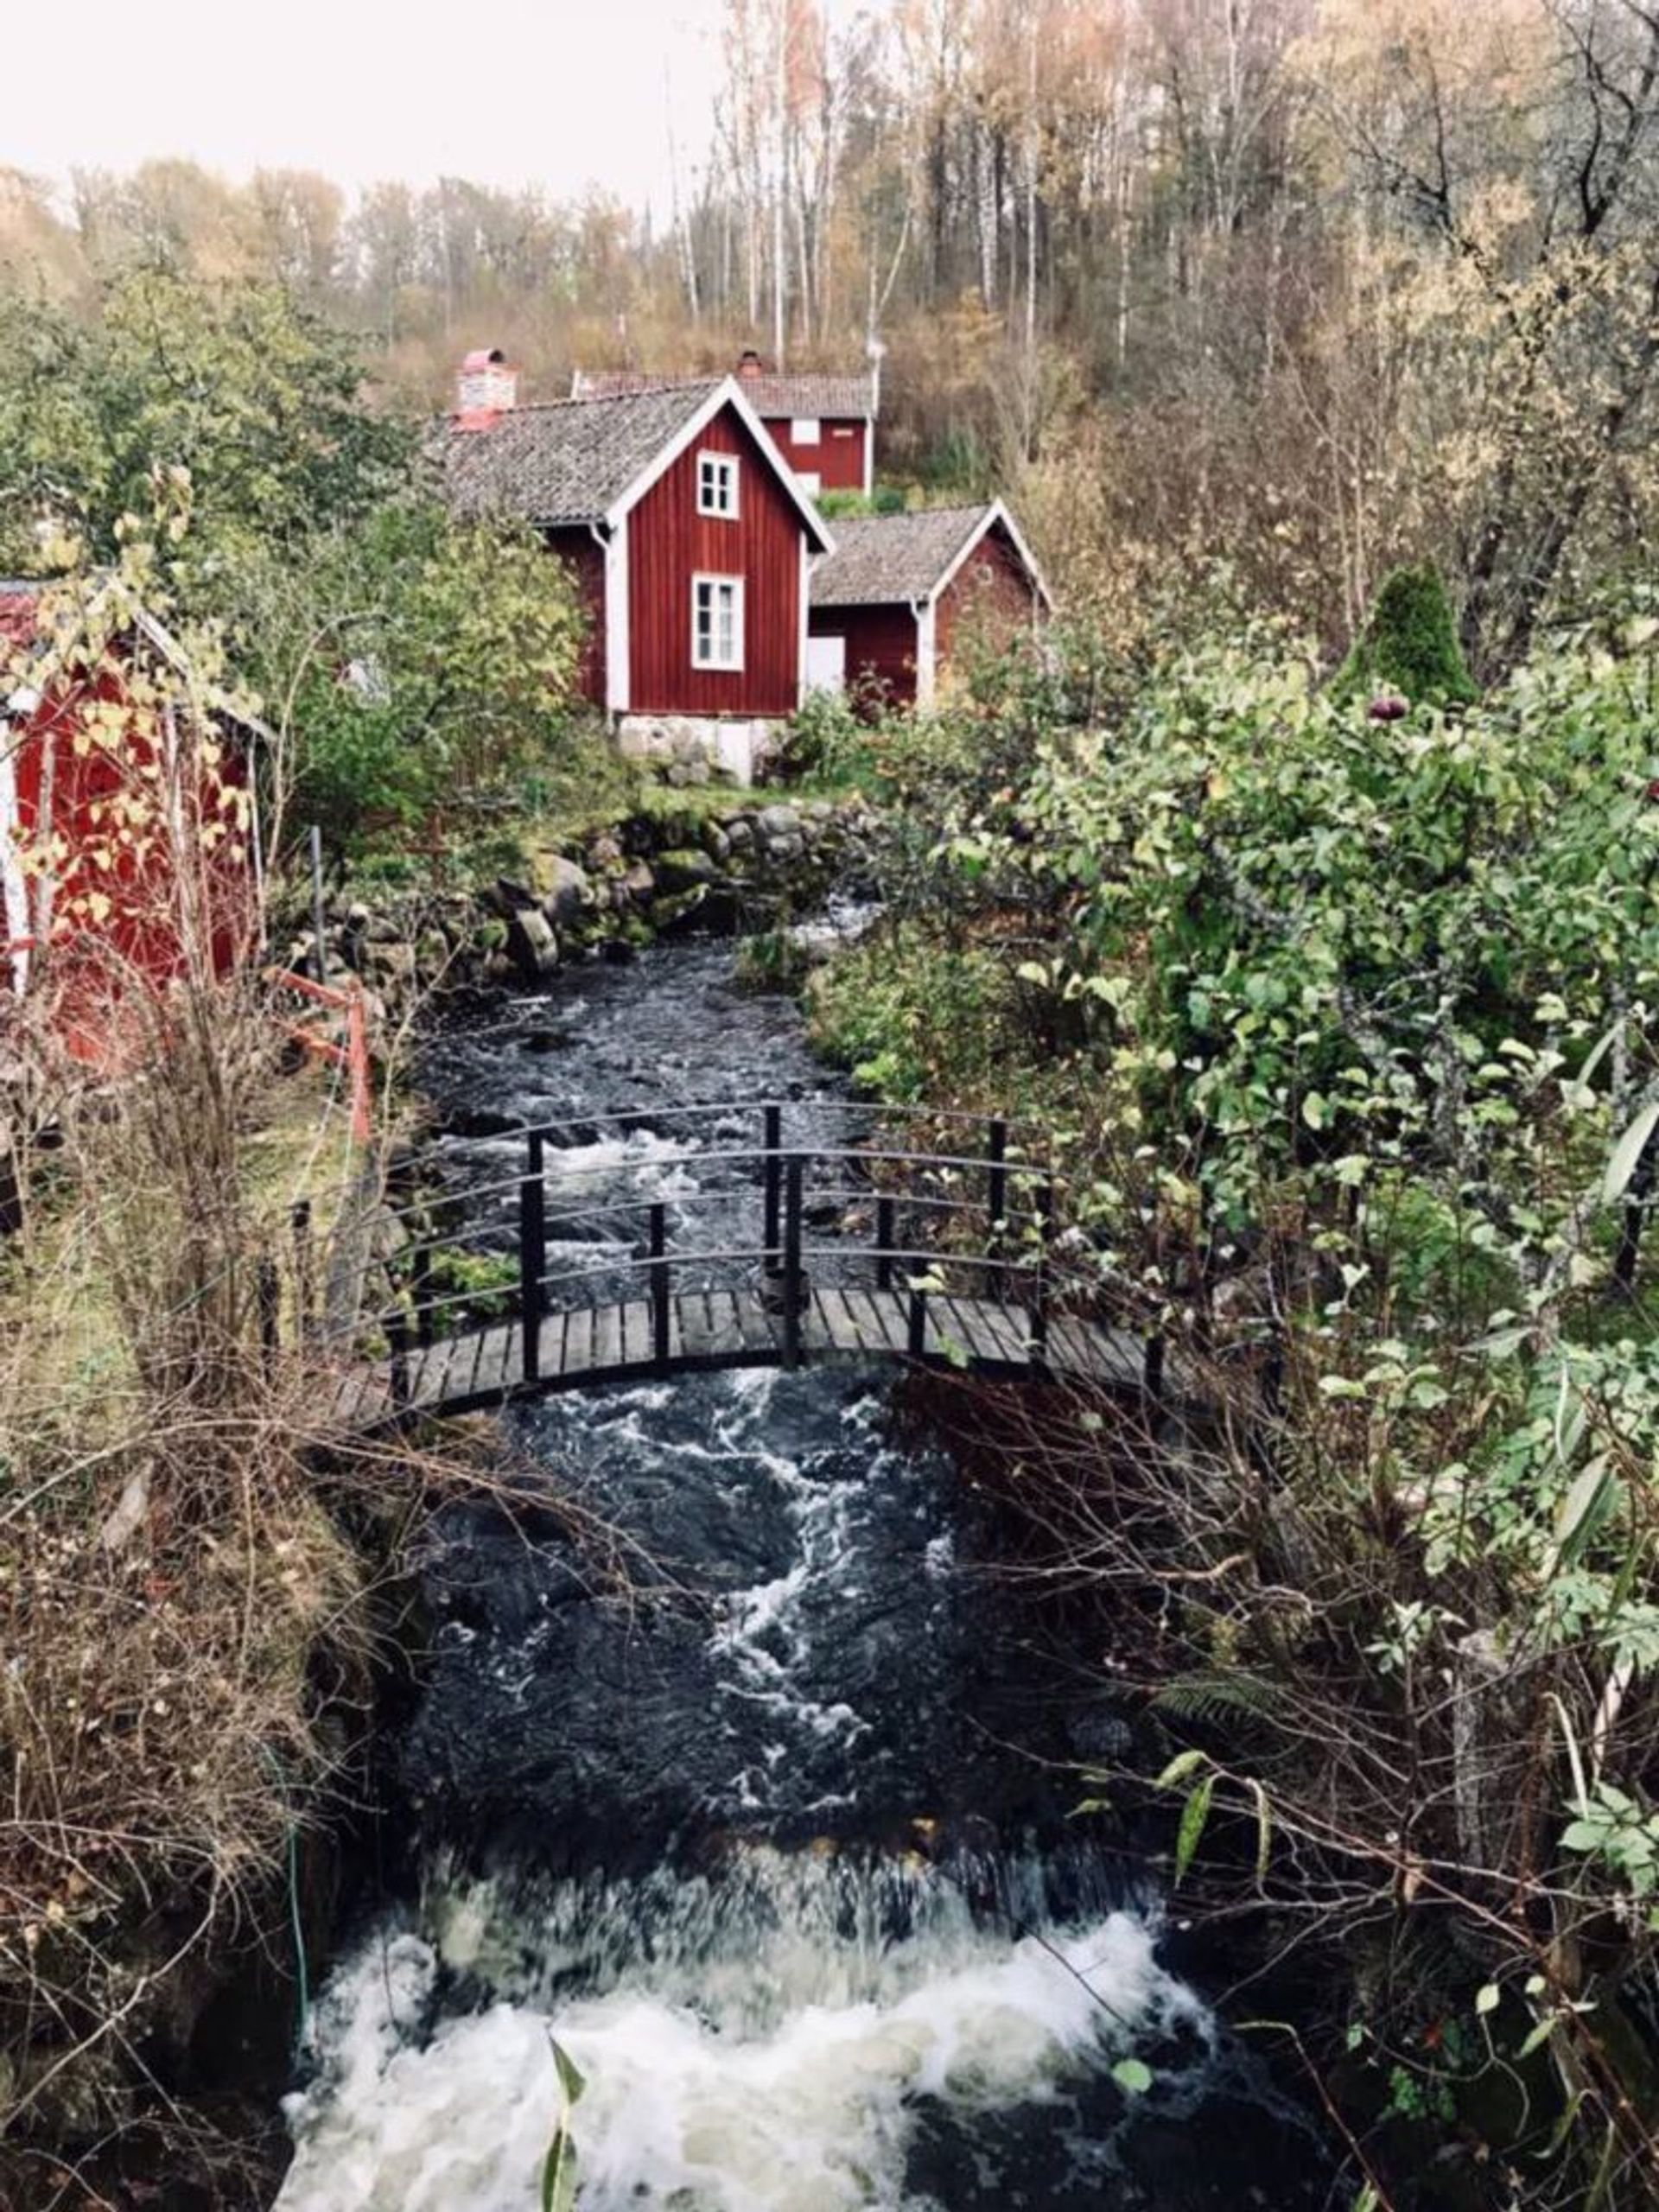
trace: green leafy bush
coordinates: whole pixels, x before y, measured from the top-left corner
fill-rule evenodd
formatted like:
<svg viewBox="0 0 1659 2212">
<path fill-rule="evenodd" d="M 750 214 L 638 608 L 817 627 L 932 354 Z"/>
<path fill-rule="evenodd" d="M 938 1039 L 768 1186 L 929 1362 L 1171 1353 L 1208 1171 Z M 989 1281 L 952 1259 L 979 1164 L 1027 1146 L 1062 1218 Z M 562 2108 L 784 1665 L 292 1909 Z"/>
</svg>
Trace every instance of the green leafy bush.
<svg viewBox="0 0 1659 2212">
<path fill-rule="evenodd" d="M 1395 691 L 1413 704 L 1448 705 L 1473 702 L 1480 695 L 1459 646 L 1452 608 L 1441 576 L 1432 564 L 1395 569 L 1383 582 L 1370 613 L 1336 678 L 1334 691 L 1343 700 L 1382 691 Z"/>
</svg>

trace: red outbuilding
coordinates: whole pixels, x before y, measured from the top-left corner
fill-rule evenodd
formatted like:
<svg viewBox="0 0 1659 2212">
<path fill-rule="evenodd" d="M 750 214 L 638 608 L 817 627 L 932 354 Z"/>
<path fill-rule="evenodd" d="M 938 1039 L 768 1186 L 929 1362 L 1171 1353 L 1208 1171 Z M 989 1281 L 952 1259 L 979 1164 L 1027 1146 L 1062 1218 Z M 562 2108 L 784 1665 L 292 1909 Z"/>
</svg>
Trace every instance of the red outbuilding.
<svg viewBox="0 0 1659 2212">
<path fill-rule="evenodd" d="M 874 437 L 880 395 L 877 372 L 784 372 L 769 370 L 758 353 L 749 349 L 741 356 L 734 372 L 747 399 L 804 490 L 814 497 L 823 491 L 849 491 L 868 495 L 874 486 Z M 572 378 L 571 397 L 583 399 L 671 388 L 694 379 L 629 370 L 577 371 Z"/>
<path fill-rule="evenodd" d="M 796 711 L 803 695 L 810 566 L 833 545 L 823 523 L 734 378 L 537 405 L 461 405 L 438 438 L 437 453 L 451 506 L 464 516 L 508 515 L 531 524 L 576 575 L 591 622 L 582 678 L 587 696 L 611 716 L 624 741 L 644 751 L 695 743 L 746 779 L 771 729 Z"/>
<path fill-rule="evenodd" d="M 836 522 L 836 549 L 813 572 L 809 616 L 808 668 L 810 688 L 849 691 L 871 703 L 930 706 L 953 660 L 968 644 L 993 652 L 1037 625 L 1052 607 L 1048 589 L 1025 540 L 1001 501 L 981 506 L 931 510 Z"/>
<path fill-rule="evenodd" d="M 86 1059 L 118 1058 L 119 1005 L 136 987 L 160 990 L 198 958 L 224 974 L 247 951 L 257 917 L 258 849 L 249 747 L 260 725 L 194 680 L 181 647 L 159 621 L 102 588 L 77 606 L 60 586 L 0 582 L 0 915 L 4 924 L 5 974 L 14 992 L 48 983 L 67 1043 Z"/>
</svg>

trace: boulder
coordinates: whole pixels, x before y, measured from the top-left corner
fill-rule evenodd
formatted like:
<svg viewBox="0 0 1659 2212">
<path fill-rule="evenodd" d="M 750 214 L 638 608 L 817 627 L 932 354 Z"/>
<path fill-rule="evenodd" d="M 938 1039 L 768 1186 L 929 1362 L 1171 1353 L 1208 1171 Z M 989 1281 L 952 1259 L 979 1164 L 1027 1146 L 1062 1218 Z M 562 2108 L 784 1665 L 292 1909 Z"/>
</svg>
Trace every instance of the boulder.
<svg viewBox="0 0 1659 2212">
<path fill-rule="evenodd" d="M 514 912 L 508 922 L 506 950 L 517 972 L 525 981 L 535 982 L 556 969 L 559 960 L 558 939 L 553 927 L 540 909 L 531 906 Z"/>
<path fill-rule="evenodd" d="M 734 853 L 745 853 L 752 849 L 755 842 L 755 829 L 753 821 L 745 815 L 728 819 L 723 826 L 729 850 Z"/>
<path fill-rule="evenodd" d="M 714 860 L 706 852 L 683 846 L 659 854 L 655 865 L 656 883 L 662 891 L 672 894 L 706 886 L 717 880 L 719 871 Z"/>
<path fill-rule="evenodd" d="M 651 867 L 643 861 L 637 861 L 618 879 L 616 887 L 626 902 L 639 909 L 649 906 L 657 891 L 656 877 Z"/>
<path fill-rule="evenodd" d="M 720 822 L 710 819 L 702 824 L 702 839 L 704 849 L 716 862 L 722 862 L 728 859 L 732 849 L 730 838 Z"/>
<path fill-rule="evenodd" d="M 801 817 L 798 810 L 792 806 L 775 804 L 762 809 L 756 818 L 756 830 L 762 842 L 769 846 L 788 840 L 799 841 Z"/>
<path fill-rule="evenodd" d="M 571 924 L 592 900 L 592 888 L 588 876 L 578 864 L 562 854 L 544 850 L 535 855 L 535 876 L 543 914 L 555 927 Z"/>
</svg>

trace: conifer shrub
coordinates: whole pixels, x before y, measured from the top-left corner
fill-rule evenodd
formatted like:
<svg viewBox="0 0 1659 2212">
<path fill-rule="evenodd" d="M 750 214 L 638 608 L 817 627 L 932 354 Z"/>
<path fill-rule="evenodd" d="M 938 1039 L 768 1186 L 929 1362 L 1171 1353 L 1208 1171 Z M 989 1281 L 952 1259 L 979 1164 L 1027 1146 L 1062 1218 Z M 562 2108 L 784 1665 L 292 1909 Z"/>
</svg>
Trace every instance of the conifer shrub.
<svg viewBox="0 0 1659 2212">
<path fill-rule="evenodd" d="M 1480 696 L 1459 646 L 1452 605 L 1438 569 L 1427 563 L 1395 569 L 1384 580 L 1370 613 L 1337 676 L 1334 689 L 1338 698 L 1350 699 L 1383 690 L 1397 691 L 1411 702 L 1440 705 L 1473 702 Z"/>
</svg>

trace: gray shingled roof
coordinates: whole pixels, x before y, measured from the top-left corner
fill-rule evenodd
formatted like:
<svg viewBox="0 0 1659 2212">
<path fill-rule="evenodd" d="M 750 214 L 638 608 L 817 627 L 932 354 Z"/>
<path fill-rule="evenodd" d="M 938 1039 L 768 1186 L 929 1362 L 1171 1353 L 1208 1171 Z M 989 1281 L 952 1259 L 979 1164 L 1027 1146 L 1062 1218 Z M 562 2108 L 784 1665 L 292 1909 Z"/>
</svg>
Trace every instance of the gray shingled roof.
<svg viewBox="0 0 1659 2212">
<path fill-rule="evenodd" d="M 835 524 L 836 550 L 817 564 L 812 572 L 810 598 L 812 606 L 860 605 L 914 601 L 929 598 L 959 554 L 978 531 L 990 511 L 989 505 L 930 510 L 865 518 L 837 518 Z"/>
<path fill-rule="evenodd" d="M 464 429 L 448 423 L 437 431 L 435 449 L 449 503 L 463 518 L 505 513 L 543 528 L 597 521 L 604 517 L 715 390 L 718 378 L 649 391 L 517 408 L 503 413 L 485 429 Z"/>
<path fill-rule="evenodd" d="M 747 399 L 761 418 L 860 419 L 877 414 L 875 380 L 868 374 L 820 373 L 779 374 L 765 372 L 758 376 L 735 378 Z M 572 398 L 579 399 L 676 388 L 690 379 L 632 370 L 588 371 L 577 369 L 572 378 Z"/>
</svg>

